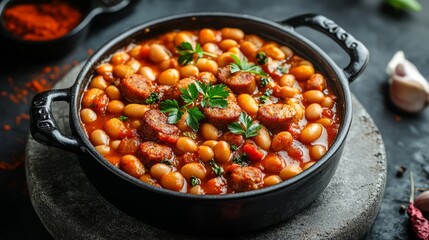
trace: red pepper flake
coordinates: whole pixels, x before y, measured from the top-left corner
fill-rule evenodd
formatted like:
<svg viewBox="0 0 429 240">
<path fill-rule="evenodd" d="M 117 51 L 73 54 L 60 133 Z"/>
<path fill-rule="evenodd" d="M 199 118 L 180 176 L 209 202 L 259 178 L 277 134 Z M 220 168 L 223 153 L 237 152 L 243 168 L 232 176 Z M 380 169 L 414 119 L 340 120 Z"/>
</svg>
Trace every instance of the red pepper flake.
<svg viewBox="0 0 429 240">
<path fill-rule="evenodd" d="M 45 89 L 41 83 L 42 82 L 36 81 L 38 80 L 33 80 L 31 83 L 32 87 L 38 92 L 41 92 L 45 90 Z"/>
<path fill-rule="evenodd" d="M 11 94 L 10 93 L 9 98 L 14 104 L 18 104 L 19 102 L 18 98 L 14 95 Z"/>
<path fill-rule="evenodd" d="M 16 162 L 16 161 L 11 163 L 5 162 L 0 162 L 0 170 L 7 170 L 12 171 L 16 169 L 22 165 L 23 163 L 22 161 Z"/>
<path fill-rule="evenodd" d="M 408 209 L 407 213 L 408 213 L 410 224 L 410 226 L 414 235 L 416 239 L 423 240 L 429 240 L 429 221 L 425 218 L 420 210 L 414 206 L 414 183 L 413 174 L 411 171 L 410 173 L 411 191 Z"/>
<path fill-rule="evenodd" d="M 7 124 L 5 124 L 4 126 L 3 124 L 3 129 L 4 131 L 8 131 L 11 130 L 11 126 Z"/>
<path fill-rule="evenodd" d="M 49 66 L 45 66 L 43 69 L 43 73 L 48 73 L 52 71 L 52 68 Z"/>
<path fill-rule="evenodd" d="M 54 72 L 57 73 L 61 70 L 60 69 L 58 66 L 54 66 L 53 69 Z"/>
<path fill-rule="evenodd" d="M 6 91 L 1 91 L 1 96 L 6 97 L 8 94 Z"/>
<path fill-rule="evenodd" d="M 90 57 L 94 52 L 95 51 L 91 48 L 90 47 L 87 51 L 87 53 Z"/>
</svg>

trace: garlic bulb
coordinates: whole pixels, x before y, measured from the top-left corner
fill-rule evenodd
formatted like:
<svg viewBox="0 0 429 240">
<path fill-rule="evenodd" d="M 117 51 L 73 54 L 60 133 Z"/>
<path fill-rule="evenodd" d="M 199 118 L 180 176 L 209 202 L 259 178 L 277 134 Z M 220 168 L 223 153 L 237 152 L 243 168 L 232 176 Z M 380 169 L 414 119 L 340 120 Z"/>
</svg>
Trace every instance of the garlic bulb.
<svg viewBox="0 0 429 240">
<path fill-rule="evenodd" d="M 411 113 L 422 111 L 429 103 L 429 84 L 414 65 L 406 59 L 402 51 L 398 51 L 393 57 L 386 68 L 386 72 L 390 75 L 389 84 L 389 91 L 392 102 L 400 109 Z"/>
<path fill-rule="evenodd" d="M 427 212 L 429 212 L 429 190 L 422 193 L 415 199 L 414 203 L 416 207 L 422 211 Z"/>
</svg>

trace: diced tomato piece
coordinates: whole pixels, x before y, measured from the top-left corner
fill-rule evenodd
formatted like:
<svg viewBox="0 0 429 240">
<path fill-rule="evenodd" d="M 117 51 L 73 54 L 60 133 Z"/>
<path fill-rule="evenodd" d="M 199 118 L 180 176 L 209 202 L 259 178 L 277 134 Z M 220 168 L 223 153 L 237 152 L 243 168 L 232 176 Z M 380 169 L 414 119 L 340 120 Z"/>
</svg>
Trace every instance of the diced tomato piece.
<svg viewBox="0 0 429 240">
<path fill-rule="evenodd" d="M 243 146 L 243 152 L 246 153 L 247 156 L 250 161 L 254 162 L 258 162 L 262 160 L 264 156 L 264 152 L 257 146 L 253 144 L 248 143 Z"/>
</svg>

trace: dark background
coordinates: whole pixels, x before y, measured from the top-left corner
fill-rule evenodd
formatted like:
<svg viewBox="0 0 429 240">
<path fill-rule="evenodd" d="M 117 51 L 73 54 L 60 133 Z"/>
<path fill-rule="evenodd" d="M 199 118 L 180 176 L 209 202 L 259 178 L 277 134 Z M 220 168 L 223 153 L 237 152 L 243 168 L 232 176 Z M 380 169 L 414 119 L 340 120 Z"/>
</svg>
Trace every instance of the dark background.
<svg viewBox="0 0 429 240">
<path fill-rule="evenodd" d="M 72 52 L 50 60 L 28 53 L 17 57 L 13 49 L 5 49 L 5 45 L 0 42 L 0 239 L 50 239 L 49 234 L 38 219 L 31 205 L 25 182 L 24 152 L 28 131 L 28 103 L 34 93 L 30 88 L 28 94 L 22 97 L 18 95 L 33 78 L 47 80 L 47 87 L 55 83 L 72 65 L 85 60 L 95 50 L 114 36 L 135 25 L 159 17 L 188 12 L 209 11 L 217 11 L 243 13 L 275 21 L 282 20 L 298 14 L 312 12 L 322 14 L 333 20 L 367 46 L 371 54 L 371 58 L 366 70 L 359 79 L 352 84 L 351 89 L 373 118 L 383 137 L 388 159 L 386 189 L 379 214 L 367 237 L 369 239 L 408 239 L 407 216 L 399 211 L 401 205 L 406 204 L 410 193 L 408 173 L 412 170 L 415 174 L 416 187 L 429 188 L 429 136 L 429 111 L 411 115 L 398 110 L 388 101 L 386 64 L 397 50 L 404 50 L 406 55 L 420 70 L 424 76 L 429 77 L 429 49 L 427 45 L 429 38 L 429 1 L 421 1 L 423 11 L 416 13 L 405 13 L 393 10 L 383 4 L 381 0 L 319 1 L 302 0 L 284 1 L 267 1 L 257 0 L 249 1 L 213 0 L 195 1 L 175 1 L 135 0 L 127 9 L 118 14 L 100 16 L 92 24 L 89 33 Z M 305 28 L 297 30 L 322 47 L 341 67 L 347 65 L 348 61 L 346 54 L 327 37 Z M 407 167 L 404 177 L 396 177 L 398 166 Z M 16 105 L 10 98 L 11 94 L 20 98 Z M 11 130 L 4 129 L 3 125 L 9 125 Z"/>
</svg>

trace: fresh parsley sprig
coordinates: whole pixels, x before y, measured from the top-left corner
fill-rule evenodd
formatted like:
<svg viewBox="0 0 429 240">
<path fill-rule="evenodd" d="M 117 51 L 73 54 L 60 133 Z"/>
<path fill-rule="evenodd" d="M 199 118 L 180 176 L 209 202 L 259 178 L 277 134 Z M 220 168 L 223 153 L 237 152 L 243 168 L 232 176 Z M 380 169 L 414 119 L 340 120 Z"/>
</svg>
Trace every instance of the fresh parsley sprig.
<svg viewBox="0 0 429 240">
<path fill-rule="evenodd" d="M 224 172 L 223 168 L 218 165 L 214 160 L 210 160 L 209 163 L 211 167 L 213 172 L 218 176 L 221 176 Z"/>
<path fill-rule="evenodd" d="M 259 124 L 255 123 L 254 124 L 252 118 L 248 115 L 246 113 L 242 112 L 239 117 L 239 122 L 235 122 L 228 125 L 228 128 L 232 133 L 240 135 L 244 135 L 245 138 L 249 138 L 252 137 L 257 136 L 257 132 L 263 127 Z"/>
<path fill-rule="evenodd" d="M 171 100 L 169 99 L 164 101 L 160 104 L 162 113 L 168 113 L 168 123 L 172 124 L 176 124 L 178 122 L 185 112 L 187 112 L 186 123 L 192 130 L 197 131 L 199 128 L 199 121 L 205 117 L 203 113 L 196 107 L 199 103 L 203 107 L 216 107 L 223 108 L 227 107 L 227 102 L 226 98 L 228 97 L 229 93 L 225 85 L 221 84 L 215 85 L 207 84 L 199 82 L 196 82 L 189 85 L 188 88 L 180 88 L 181 93 L 181 97 L 185 103 L 183 106 L 179 106 L 179 103 L 175 99 Z M 202 101 L 198 102 L 200 93 L 202 96 L 201 100 Z"/>
<path fill-rule="evenodd" d="M 217 57 L 215 54 L 203 51 L 199 43 L 196 46 L 194 50 L 192 46 L 189 42 L 183 42 L 178 46 L 175 48 L 177 49 L 179 55 L 178 62 L 183 65 L 186 65 L 194 60 L 194 56 L 196 55 L 197 57 L 196 62 L 200 58 L 204 56 L 204 55 L 212 57 Z"/>
<path fill-rule="evenodd" d="M 201 180 L 198 178 L 194 176 L 191 176 L 190 178 L 190 182 L 192 186 L 199 185 L 201 184 Z"/>
<path fill-rule="evenodd" d="M 273 92 L 273 90 L 271 89 L 267 89 L 259 98 L 260 103 L 266 103 L 266 102 Z"/>
<path fill-rule="evenodd" d="M 244 153 L 241 154 L 233 159 L 233 163 L 238 164 L 242 166 L 244 166 L 248 165 L 250 161 L 249 162 L 248 156 Z"/>
<path fill-rule="evenodd" d="M 252 73 L 264 76 L 268 76 L 268 74 L 264 72 L 260 66 L 258 65 L 253 64 L 249 64 L 247 59 L 244 57 L 240 59 L 234 54 L 230 54 L 231 58 L 233 58 L 234 61 L 235 62 L 230 64 L 230 69 L 231 73 L 234 73 L 240 71 Z"/>
<path fill-rule="evenodd" d="M 152 92 L 146 100 L 146 104 L 151 104 L 156 103 L 160 101 L 160 97 L 158 93 L 154 92 L 153 93 Z"/>
</svg>

